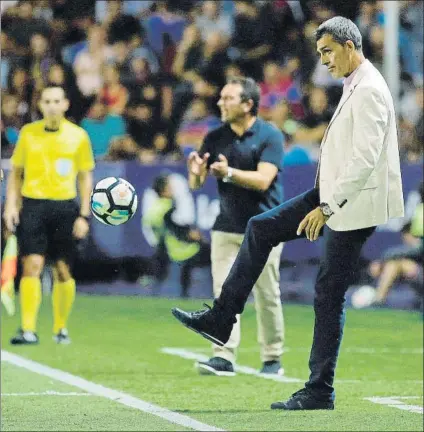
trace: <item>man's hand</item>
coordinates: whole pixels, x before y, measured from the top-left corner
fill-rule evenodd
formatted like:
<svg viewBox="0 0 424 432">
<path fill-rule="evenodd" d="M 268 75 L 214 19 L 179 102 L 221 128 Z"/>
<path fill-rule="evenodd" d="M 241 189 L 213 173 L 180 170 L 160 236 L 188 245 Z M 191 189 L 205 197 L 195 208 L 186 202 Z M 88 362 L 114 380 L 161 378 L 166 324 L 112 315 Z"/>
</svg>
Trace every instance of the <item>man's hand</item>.
<svg viewBox="0 0 424 432">
<path fill-rule="evenodd" d="M 76 239 L 83 239 L 88 233 L 89 229 L 89 225 L 88 221 L 84 218 L 80 216 L 75 220 L 73 227 L 73 234 Z"/>
<path fill-rule="evenodd" d="M 219 162 L 214 162 L 210 167 L 210 173 L 216 177 L 218 178 L 222 178 L 228 175 L 228 162 L 227 158 L 223 155 L 219 153 Z"/>
<path fill-rule="evenodd" d="M 15 206 L 10 206 L 10 205 L 5 207 L 5 210 L 3 216 L 7 230 L 12 233 L 15 232 L 15 228 L 19 223 L 19 211 L 17 207 Z"/>
<path fill-rule="evenodd" d="M 202 238 L 201 232 L 200 231 L 196 229 L 197 230 L 190 230 L 189 235 L 189 239 L 192 241 L 200 241 Z"/>
<path fill-rule="evenodd" d="M 304 229 L 305 233 L 308 240 L 313 241 L 317 240 L 320 232 L 322 228 L 326 223 L 329 217 L 324 216 L 320 207 L 317 208 L 308 213 L 299 225 L 297 231 L 297 235 L 301 235 Z"/>
<path fill-rule="evenodd" d="M 190 153 L 188 157 L 187 164 L 189 172 L 197 176 L 199 176 L 205 173 L 206 171 L 207 161 L 210 155 L 209 153 L 205 153 L 202 159 L 196 151 L 194 151 Z"/>
</svg>

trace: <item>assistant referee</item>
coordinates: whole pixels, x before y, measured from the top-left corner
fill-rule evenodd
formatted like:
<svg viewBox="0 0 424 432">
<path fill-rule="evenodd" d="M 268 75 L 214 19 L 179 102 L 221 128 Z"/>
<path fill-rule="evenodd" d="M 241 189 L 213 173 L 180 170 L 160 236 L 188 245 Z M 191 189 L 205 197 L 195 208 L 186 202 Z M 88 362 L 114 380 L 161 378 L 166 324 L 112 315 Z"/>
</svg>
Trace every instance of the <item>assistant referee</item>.
<svg viewBox="0 0 424 432">
<path fill-rule="evenodd" d="M 40 276 L 44 266 L 46 257 L 52 258 L 54 282 L 52 298 L 54 323 L 53 328 L 54 338 L 57 343 L 70 343 L 67 328 L 67 321 L 74 301 L 76 287 L 71 272 L 72 263 L 76 252 L 77 240 L 85 237 L 89 230 L 89 221 L 90 210 L 89 201 L 92 188 L 92 173 L 94 162 L 91 145 L 87 134 L 83 129 L 65 119 L 65 113 L 70 107 L 63 88 L 53 85 L 48 85 L 43 89 L 39 103 L 39 107 L 44 119 L 28 124 L 22 128 L 11 160 L 12 166 L 7 186 L 4 220 L 7 228 L 11 233 L 16 230 L 23 272 L 19 287 L 21 310 L 21 327 L 10 342 L 15 345 L 28 344 L 37 344 L 39 340 L 36 330 L 38 312 L 41 301 L 41 285 Z M 78 182 L 80 205 L 76 202 Z"/>
</svg>

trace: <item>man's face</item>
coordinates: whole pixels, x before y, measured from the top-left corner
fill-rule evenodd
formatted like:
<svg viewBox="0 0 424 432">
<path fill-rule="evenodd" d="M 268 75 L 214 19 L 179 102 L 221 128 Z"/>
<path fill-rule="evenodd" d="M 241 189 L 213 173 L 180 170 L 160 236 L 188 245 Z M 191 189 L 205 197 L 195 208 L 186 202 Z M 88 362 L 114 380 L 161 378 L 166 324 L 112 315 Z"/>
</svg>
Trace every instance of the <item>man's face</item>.
<svg viewBox="0 0 424 432">
<path fill-rule="evenodd" d="M 320 55 L 321 59 L 321 63 L 327 67 L 331 75 L 335 78 L 341 78 L 348 75 L 351 71 L 350 69 L 352 60 L 352 55 L 354 51 L 354 46 L 352 41 L 348 41 L 343 45 L 334 41 L 332 35 L 324 34 L 317 42 L 317 51 Z"/>
<path fill-rule="evenodd" d="M 69 102 L 66 98 L 64 92 L 61 88 L 46 88 L 42 93 L 41 98 L 39 104 L 40 111 L 42 112 L 44 118 L 47 119 L 58 120 L 62 118 L 69 107 Z"/>
<path fill-rule="evenodd" d="M 18 113 L 18 108 L 19 104 L 17 98 L 11 95 L 4 97 L 3 101 L 2 102 L 2 114 L 6 117 L 13 117 L 17 115 Z"/>
<path fill-rule="evenodd" d="M 42 56 L 43 55 L 47 52 L 48 46 L 48 42 L 46 38 L 43 35 L 39 34 L 34 34 L 31 38 L 30 42 L 30 46 L 33 54 L 36 55 Z"/>
<path fill-rule="evenodd" d="M 218 105 L 221 111 L 221 121 L 229 123 L 236 122 L 242 118 L 249 112 L 250 108 L 248 102 L 241 102 L 242 86 L 239 84 L 228 84 L 223 87 L 221 92 L 219 102 L 218 100 Z"/>
</svg>

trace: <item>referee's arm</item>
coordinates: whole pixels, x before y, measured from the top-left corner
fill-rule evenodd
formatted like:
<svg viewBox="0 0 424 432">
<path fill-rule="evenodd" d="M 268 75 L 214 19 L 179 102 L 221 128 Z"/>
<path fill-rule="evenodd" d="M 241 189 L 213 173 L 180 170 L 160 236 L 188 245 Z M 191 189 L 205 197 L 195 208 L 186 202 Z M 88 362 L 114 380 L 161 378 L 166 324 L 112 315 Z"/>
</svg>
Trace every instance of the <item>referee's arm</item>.
<svg viewBox="0 0 424 432">
<path fill-rule="evenodd" d="M 83 131 L 80 149 L 78 156 L 78 186 L 80 198 L 80 215 L 84 217 L 89 217 L 90 213 L 90 198 L 93 187 L 93 171 L 95 164 L 91 143 L 87 133 Z"/>
<path fill-rule="evenodd" d="M 80 215 L 85 217 L 89 217 L 90 213 L 90 197 L 93 186 L 93 176 L 92 171 L 80 171 L 78 174 L 78 186 L 79 190 L 81 207 L 80 208 Z"/>
</svg>

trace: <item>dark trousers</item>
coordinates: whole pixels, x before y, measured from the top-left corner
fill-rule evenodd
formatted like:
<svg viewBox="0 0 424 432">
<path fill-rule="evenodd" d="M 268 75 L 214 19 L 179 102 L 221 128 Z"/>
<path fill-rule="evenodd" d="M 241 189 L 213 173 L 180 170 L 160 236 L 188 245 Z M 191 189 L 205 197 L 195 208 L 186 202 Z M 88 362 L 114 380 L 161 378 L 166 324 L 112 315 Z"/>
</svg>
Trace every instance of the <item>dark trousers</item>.
<svg viewBox="0 0 424 432">
<path fill-rule="evenodd" d="M 345 294 L 357 269 L 362 246 L 374 231 L 375 227 L 351 231 L 333 231 L 326 225 L 320 234 L 324 236 L 324 249 L 315 286 L 315 296 L 314 300 L 315 320 L 313 343 L 309 363 L 311 374 L 305 386 L 325 397 L 333 397 L 333 390 L 334 373 L 343 332 Z M 271 249 L 280 243 L 304 237 L 304 232 L 300 237 L 296 233 L 298 226 L 303 218 L 311 211 L 319 206 L 319 190 L 312 189 L 286 202 L 275 208 L 250 219 L 246 231 L 245 237 L 236 260 L 224 284 L 220 297 L 215 300 L 215 306 L 230 315 L 241 314 L 248 297 L 266 262 Z"/>
</svg>

